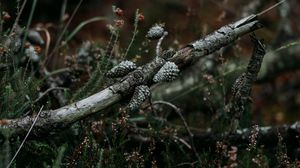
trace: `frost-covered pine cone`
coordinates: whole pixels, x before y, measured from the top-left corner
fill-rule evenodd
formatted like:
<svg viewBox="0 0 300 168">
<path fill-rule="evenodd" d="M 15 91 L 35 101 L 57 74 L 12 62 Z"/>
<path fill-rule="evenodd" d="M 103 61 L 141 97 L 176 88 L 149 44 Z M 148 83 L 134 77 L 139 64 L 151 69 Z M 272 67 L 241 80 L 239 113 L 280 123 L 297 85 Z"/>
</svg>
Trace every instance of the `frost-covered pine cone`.
<svg viewBox="0 0 300 168">
<path fill-rule="evenodd" d="M 150 95 L 150 88 L 148 86 L 144 85 L 141 85 L 136 87 L 131 100 L 130 101 L 127 107 L 130 111 L 135 111 L 139 109 L 142 104 Z"/>
<path fill-rule="evenodd" d="M 122 61 L 122 62 L 114 67 L 106 73 L 106 76 L 113 78 L 118 77 L 122 77 L 129 73 L 130 72 L 136 69 L 137 68 L 136 64 L 130 61 Z"/>
<path fill-rule="evenodd" d="M 147 33 L 146 37 L 149 39 L 158 39 L 163 36 L 164 32 L 164 27 L 163 29 L 162 25 L 157 25 L 159 24 L 155 25 L 152 27 L 150 29 Z"/>
<path fill-rule="evenodd" d="M 166 81 L 166 82 L 174 80 L 178 76 L 179 70 L 177 65 L 173 62 L 172 62 L 169 61 L 165 63 L 157 73 L 154 77 L 153 80 L 155 82 L 161 82 Z"/>
</svg>

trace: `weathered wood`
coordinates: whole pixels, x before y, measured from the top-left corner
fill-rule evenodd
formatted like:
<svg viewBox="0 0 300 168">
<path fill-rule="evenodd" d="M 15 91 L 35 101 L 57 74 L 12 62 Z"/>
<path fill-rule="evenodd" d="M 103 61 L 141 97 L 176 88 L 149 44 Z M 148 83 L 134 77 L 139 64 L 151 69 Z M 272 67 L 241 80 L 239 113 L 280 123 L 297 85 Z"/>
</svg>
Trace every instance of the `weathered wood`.
<svg viewBox="0 0 300 168">
<path fill-rule="evenodd" d="M 135 87 L 143 84 L 149 86 L 153 84 L 153 77 L 157 72 L 165 63 L 167 61 L 172 61 L 181 69 L 185 68 L 200 58 L 218 50 L 219 49 L 232 43 L 240 37 L 247 33 L 252 32 L 262 27 L 258 21 L 257 15 L 252 15 L 242 19 L 232 24 L 227 25 L 202 39 L 190 44 L 178 51 L 170 58 L 163 58 L 165 57 L 156 58 L 151 62 L 141 67 L 130 73 L 118 82 L 96 94 L 74 103 L 55 110 L 45 111 L 42 112 L 32 131 L 33 134 L 45 133 L 68 126 L 70 124 L 92 114 L 104 109 L 121 100 L 123 95 L 131 94 Z M 15 119 L 4 119 L 0 120 L 0 128 L 10 129 L 13 130 L 14 134 L 25 134 L 33 122 L 34 116 L 27 116 L 27 117 Z"/>
</svg>

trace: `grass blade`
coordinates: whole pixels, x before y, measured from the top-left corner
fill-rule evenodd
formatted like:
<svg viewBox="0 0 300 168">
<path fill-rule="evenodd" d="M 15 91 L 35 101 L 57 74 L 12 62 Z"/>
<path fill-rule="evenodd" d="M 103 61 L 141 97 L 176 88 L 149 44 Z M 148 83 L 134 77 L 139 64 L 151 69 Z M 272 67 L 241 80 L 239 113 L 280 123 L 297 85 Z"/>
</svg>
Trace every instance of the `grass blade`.
<svg viewBox="0 0 300 168">
<path fill-rule="evenodd" d="M 102 21 L 106 19 L 105 17 L 94 17 L 92 18 L 80 23 L 67 37 L 65 40 L 65 41 L 64 45 L 65 44 L 73 38 L 82 28 L 88 24 L 93 22 Z"/>
</svg>

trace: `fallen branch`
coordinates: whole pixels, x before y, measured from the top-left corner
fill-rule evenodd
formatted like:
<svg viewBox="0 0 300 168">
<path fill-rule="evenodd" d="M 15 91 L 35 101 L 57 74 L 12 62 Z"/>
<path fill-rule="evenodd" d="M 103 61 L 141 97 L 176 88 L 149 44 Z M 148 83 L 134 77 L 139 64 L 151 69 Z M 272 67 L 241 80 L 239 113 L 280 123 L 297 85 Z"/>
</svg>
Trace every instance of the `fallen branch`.
<svg viewBox="0 0 300 168">
<path fill-rule="evenodd" d="M 34 129 L 32 130 L 32 134 L 37 135 L 44 133 L 51 133 L 58 129 L 63 128 L 81 119 L 104 109 L 121 100 L 124 95 L 131 94 L 136 86 L 141 85 L 147 85 L 149 86 L 153 84 L 152 78 L 164 64 L 168 61 L 174 62 L 178 67 L 181 70 L 187 67 L 200 58 L 216 51 L 223 47 L 232 43 L 240 37 L 247 33 L 252 32 L 262 27 L 259 23 L 257 15 L 250 15 L 250 16 L 242 19 L 232 24 L 227 25 L 221 28 L 204 38 L 190 44 L 178 51 L 170 58 L 162 56 L 128 74 L 122 80 L 103 90 L 89 97 L 69 105 L 67 105 L 56 110 L 42 111 L 38 120 L 35 125 Z M 24 135 L 32 124 L 34 120 L 35 116 L 27 116 L 27 117 L 15 119 L 4 119 L 0 120 L 0 128 L 13 130 L 12 134 Z"/>
<path fill-rule="evenodd" d="M 270 126 L 266 126 L 250 128 L 239 129 L 234 133 L 229 134 L 228 132 L 222 133 L 217 133 L 209 130 L 205 130 L 207 131 L 195 129 L 190 128 L 193 135 L 193 141 L 197 150 L 206 149 L 213 151 L 216 147 L 216 142 L 222 142 L 228 145 L 232 146 L 236 146 L 240 149 L 245 149 L 252 145 L 250 141 L 256 141 L 256 147 L 262 147 L 268 149 L 272 149 L 278 145 L 279 135 L 283 138 L 283 143 L 287 146 L 288 152 L 296 152 L 300 155 L 299 150 L 300 145 L 299 141 L 300 133 L 300 120 L 290 125 Z M 149 132 L 151 136 L 151 131 L 144 129 L 135 128 L 129 134 L 132 141 L 137 141 L 143 143 L 149 143 L 154 140 L 147 136 Z M 191 144 L 190 134 L 187 132 L 185 128 L 181 128 L 176 131 L 176 136 L 183 140 L 186 143 Z M 162 142 L 161 139 L 173 139 L 174 135 L 169 133 L 159 132 L 156 143 Z M 256 133 L 255 139 L 251 139 L 252 135 Z"/>
<path fill-rule="evenodd" d="M 278 144 L 278 135 L 280 134 L 283 138 L 283 142 L 287 145 L 288 149 L 293 149 L 294 151 L 289 152 L 295 152 L 300 147 L 299 139 L 300 133 L 300 122 L 298 121 L 293 124 L 289 125 L 273 126 L 275 127 L 267 126 L 258 128 L 257 145 L 258 147 L 271 148 L 275 148 Z M 238 129 L 236 133 L 228 135 L 220 134 L 219 135 L 212 132 L 205 132 L 199 133 L 201 132 L 195 133 L 194 131 L 194 141 L 197 148 L 206 148 L 215 147 L 217 141 L 222 141 L 227 143 L 233 146 L 237 146 L 243 148 L 247 148 L 250 143 L 250 139 L 252 128 L 247 128 L 245 129 L 239 130 Z M 188 141 L 189 136 L 183 139 L 185 139 Z"/>
</svg>

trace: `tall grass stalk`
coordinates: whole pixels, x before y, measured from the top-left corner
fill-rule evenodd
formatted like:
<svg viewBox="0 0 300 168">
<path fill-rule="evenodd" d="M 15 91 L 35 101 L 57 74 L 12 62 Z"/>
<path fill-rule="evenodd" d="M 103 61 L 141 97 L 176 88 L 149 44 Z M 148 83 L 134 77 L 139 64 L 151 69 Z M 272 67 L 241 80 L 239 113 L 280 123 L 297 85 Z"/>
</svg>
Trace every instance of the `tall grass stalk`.
<svg viewBox="0 0 300 168">
<path fill-rule="evenodd" d="M 38 0 L 33 0 L 29 16 L 26 27 L 24 34 L 23 41 L 22 39 L 22 44 L 23 44 L 25 44 L 26 39 L 28 35 L 28 31 L 31 24 L 34 12 L 36 7 L 37 1 Z M 22 50 L 21 50 L 23 53 L 24 49 L 24 45 L 22 46 Z"/>
<path fill-rule="evenodd" d="M 29 28 L 31 24 L 34 12 L 36 7 L 37 1 L 38 0 L 33 0 L 29 16 L 25 30 L 24 35 L 22 42 L 23 45 L 22 46 L 21 51 L 23 54 L 24 50 L 24 46 L 26 45 L 24 45 L 26 41 L 28 34 Z M 25 75 L 29 64 L 30 63 L 30 59 L 29 59 L 26 65 L 24 72 L 23 80 L 25 79 Z"/>
<path fill-rule="evenodd" d="M 59 37 L 58 37 L 54 47 L 52 51 L 49 55 L 48 59 L 50 59 L 55 52 L 60 48 L 60 44 L 62 39 L 64 35 L 67 30 L 68 27 L 76 14 L 83 1 L 84 0 L 80 0 L 76 6 L 70 18 L 64 27 L 62 31 L 61 33 L 60 31 Z M 45 64 L 47 64 L 47 61 L 49 60 L 45 60 Z"/>
<path fill-rule="evenodd" d="M 68 42 L 69 41 L 85 26 L 90 23 L 91 23 L 104 20 L 107 18 L 104 17 L 94 17 L 92 18 L 82 22 L 68 35 L 65 40 L 63 45 L 66 45 Z"/>
<path fill-rule="evenodd" d="M 295 46 L 300 45 L 300 40 L 295 40 L 297 41 L 293 41 L 282 46 L 276 49 L 275 52 L 278 52 L 291 47 Z"/>
<path fill-rule="evenodd" d="M 31 126 L 22 142 L 15 154 L 8 165 L 7 166 L 6 168 L 10 168 L 13 162 L 22 148 L 29 135 L 35 124 L 44 106 L 42 106 L 39 111 L 34 120 Z"/>
<path fill-rule="evenodd" d="M 123 57 L 123 59 L 127 59 L 126 58 L 131 47 L 134 41 L 137 34 L 138 34 L 138 30 L 139 14 L 139 9 L 137 9 L 135 14 L 134 27 L 133 35 L 129 44 Z"/>
<path fill-rule="evenodd" d="M 9 34 L 12 35 L 17 27 L 20 17 L 22 13 L 27 2 L 27 0 L 24 0 L 20 9 L 21 10 L 18 10 L 17 16 L 11 30 Z M 19 6 L 18 4 L 17 7 Z"/>
</svg>

